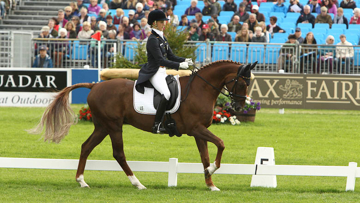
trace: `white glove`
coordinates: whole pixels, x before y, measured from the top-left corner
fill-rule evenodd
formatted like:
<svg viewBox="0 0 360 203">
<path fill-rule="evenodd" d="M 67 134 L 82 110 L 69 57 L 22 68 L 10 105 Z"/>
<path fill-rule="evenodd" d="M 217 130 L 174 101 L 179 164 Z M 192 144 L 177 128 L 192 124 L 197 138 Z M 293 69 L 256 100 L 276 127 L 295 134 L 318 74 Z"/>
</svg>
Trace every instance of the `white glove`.
<svg viewBox="0 0 360 203">
<path fill-rule="evenodd" d="M 189 67 L 190 66 L 194 65 L 194 64 L 191 58 L 187 58 L 186 60 L 185 58 L 185 62 L 188 62 Z"/>
<path fill-rule="evenodd" d="M 182 62 L 179 64 L 179 68 L 184 69 L 190 68 L 189 67 L 188 62 Z"/>
</svg>

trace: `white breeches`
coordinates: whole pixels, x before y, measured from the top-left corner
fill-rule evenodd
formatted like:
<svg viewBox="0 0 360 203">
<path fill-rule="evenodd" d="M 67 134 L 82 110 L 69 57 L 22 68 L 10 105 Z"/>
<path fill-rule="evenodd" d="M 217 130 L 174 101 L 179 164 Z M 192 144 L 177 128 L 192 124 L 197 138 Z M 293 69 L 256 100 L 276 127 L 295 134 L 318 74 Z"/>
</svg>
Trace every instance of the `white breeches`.
<svg viewBox="0 0 360 203">
<path fill-rule="evenodd" d="M 166 82 L 166 79 L 165 79 L 167 75 L 166 73 L 166 69 L 164 68 L 159 67 L 158 71 L 150 78 L 150 81 L 151 83 L 158 92 L 160 92 L 160 94 L 163 94 L 166 99 L 169 100 L 171 95 Z"/>
</svg>

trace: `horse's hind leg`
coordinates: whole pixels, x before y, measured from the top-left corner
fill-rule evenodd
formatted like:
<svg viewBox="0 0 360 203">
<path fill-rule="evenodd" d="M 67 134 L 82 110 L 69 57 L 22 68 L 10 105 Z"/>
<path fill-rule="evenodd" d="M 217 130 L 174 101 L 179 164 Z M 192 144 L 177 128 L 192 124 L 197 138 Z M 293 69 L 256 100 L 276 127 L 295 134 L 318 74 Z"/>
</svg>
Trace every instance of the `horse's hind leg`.
<svg viewBox="0 0 360 203">
<path fill-rule="evenodd" d="M 98 144 L 102 142 L 102 140 L 106 137 L 108 133 L 104 131 L 103 131 L 101 127 L 96 127 L 95 125 L 95 129 L 91 136 L 85 141 L 82 145 L 81 153 L 79 162 L 76 177 L 76 181 L 80 183 L 81 187 L 89 187 L 89 185 L 84 181 L 84 177 L 83 175 L 86 163 L 86 161 L 89 155 L 92 151 Z"/>
<path fill-rule="evenodd" d="M 139 189 L 146 189 L 146 187 L 140 183 L 140 182 L 133 173 L 129 166 L 128 166 L 123 148 L 123 143 L 122 130 L 122 126 L 119 131 L 113 132 L 110 133 L 110 137 L 112 142 L 113 151 L 113 155 L 116 160 L 120 165 L 128 177 L 132 185 L 137 187 Z"/>
</svg>

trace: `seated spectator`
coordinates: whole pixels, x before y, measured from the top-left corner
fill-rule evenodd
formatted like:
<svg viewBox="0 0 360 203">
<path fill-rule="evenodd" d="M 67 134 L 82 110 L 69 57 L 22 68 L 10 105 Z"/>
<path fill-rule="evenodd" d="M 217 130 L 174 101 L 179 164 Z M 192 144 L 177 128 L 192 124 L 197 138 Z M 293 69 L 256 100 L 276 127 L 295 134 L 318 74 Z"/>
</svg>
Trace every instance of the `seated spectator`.
<svg viewBox="0 0 360 203">
<path fill-rule="evenodd" d="M 124 5 L 126 1 L 124 0 L 125 1 L 121 0 L 112 0 L 110 3 L 109 7 L 111 8 L 109 9 L 116 9 L 123 8 Z"/>
<path fill-rule="evenodd" d="M 337 11 L 337 15 L 335 15 L 333 20 L 333 24 L 346 24 L 346 29 L 348 29 L 348 20 L 343 14 L 343 10 L 342 8 L 338 8 Z"/>
<path fill-rule="evenodd" d="M 294 34 L 290 34 L 288 37 L 288 41 L 285 42 L 285 43 L 280 50 L 280 54 L 278 60 L 277 59 L 278 68 L 278 72 L 279 70 L 283 70 L 286 72 L 296 72 L 295 67 L 292 66 L 292 65 L 296 60 L 297 59 L 295 51 L 299 44 L 300 43 L 296 40 L 296 36 Z"/>
<path fill-rule="evenodd" d="M 186 9 L 184 14 L 189 15 L 187 16 L 191 15 L 195 15 L 197 13 L 201 13 L 201 11 L 197 6 L 197 0 L 191 0 L 191 6 Z"/>
<path fill-rule="evenodd" d="M 123 19 L 124 31 L 128 33 L 130 33 L 132 31 L 132 27 L 129 22 L 129 18 L 125 16 Z"/>
<path fill-rule="evenodd" d="M 166 15 L 167 13 L 167 17 L 169 20 L 169 22 L 171 22 L 173 26 L 178 26 L 179 24 L 179 20 L 177 15 L 174 15 L 173 10 L 173 8 L 169 7 L 167 10 Z"/>
<path fill-rule="evenodd" d="M 197 26 L 196 25 L 197 29 L 197 33 L 199 37 L 201 34 L 201 29 L 198 25 L 195 19 L 193 19 L 190 21 L 190 25 L 186 30 L 186 32 L 190 31 L 190 30 L 192 26 L 192 25 L 196 24 Z"/>
<path fill-rule="evenodd" d="M 301 3 L 300 4 L 298 0 L 290 0 L 290 4 L 288 8 L 287 12 L 302 13 L 303 13 L 303 5 Z"/>
<path fill-rule="evenodd" d="M 298 44 L 302 44 L 304 42 L 304 38 L 300 35 L 302 35 L 301 28 L 297 27 L 295 30 L 295 34 L 294 34 L 296 38 L 296 40 L 300 43 Z"/>
<path fill-rule="evenodd" d="M 235 37 L 235 41 L 238 42 L 251 42 L 251 39 L 249 35 L 248 29 L 244 28 L 243 28 L 238 32 L 237 33 Z"/>
<path fill-rule="evenodd" d="M 45 46 L 40 46 L 39 50 L 40 54 L 37 55 L 33 63 L 32 67 L 35 68 L 53 68 L 53 65 L 52 60 L 48 54 L 47 53 L 47 47 Z"/>
<path fill-rule="evenodd" d="M 208 19 L 207 23 L 209 27 L 210 30 L 211 31 L 209 32 L 213 34 L 215 39 L 216 39 L 219 34 L 220 34 L 219 30 L 219 26 L 214 20 L 210 18 L 211 19 Z"/>
<path fill-rule="evenodd" d="M 136 22 L 137 24 L 137 21 L 134 15 L 135 15 L 135 11 L 134 10 L 130 10 L 128 14 L 129 22 L 130 26 L 133 26 Z"/>
<path fill-rule="evenodd" d="M 54 45 L 53 54 L 54 62 L 54 66 L 57 67 L 62 67 L 62 64 L 64 57 L 65 59 L 68 51 L 68 41 L 62 40 L 61 41 L 57 41 Z M 59 31 L 59 37 L 58 35 L 57 39 L 68 39 L 68 32 L 65 28 L 61 28 Z M 71 21 L 67 22 L 70 23 L 71 23 Z"/>
<path fill-rule="evenodd" d="M 360 8 L 355 8 L 354 11 L 354 15 L 355 16 L 351 17 L 349 25 L 350 24 L 360 24 Z"/>
<path fill-rule="evenodd" d="M 103 3 L 102 5 L 102 9 L 104 9 L 106 13 L 105 12 L 105 16 L 112 15 L 110 9 L 109 11 L 109 7 L 107 3 Z"/>
<path fill-rule="evenodd" d="M 105 22 L 101 21 L 99 23 L 99 29 L 102 33 L 102 37 L 105 39 L 106 39 L 110 38 L 108 36 L 109 31 L 108 33 L 107 29 L 107 24 Z"/>
<path fill-rule="evenodd" d="M 116 32 L 117 28 L 113 25 L 112 21 L 113 22 L 112 16 L 110 15 L 109 14 L 106 18 L 107 26 L 107 30 L 115 30 Z"/>
<path fill-rule="evenodd" d="M 300 68 L 300 72 L 303 73 L 303 67 L 305 67 L 304 64 L 310 64 L 311 67 L 314 74 L 316 71 L 316 67 L 317 47 L 317 43 L 312 32 L 308 32 L 306 36 L 304 41 L 302 44 L 306 46 L 302 46 L 301 53 Z"/>
<path fill-rule="evenodd" d="M 153 7 L 154 3 L 154 1 L 150 0 L 146 0 L 147 5 L 149 5 L 149 7 Z"/>
<path fill-rule="evenodd" d="M 215 13 L 218 15 L 220 15 L 221 9 L 221 5 L 218 1 L 217 3 L 217 0 L 211 0 L 209 1 L 211 5 L 213 5 L 215 9 Z"/>
<path fill-rule="evenodd" d="M 249 19 L 246 21 L 245 21 L 249 26 L 249 30 L 255 32 L 255 27 L 259 26 L 258 25 L 258 21 L 256 19 L 256 15 L 254 14 L 250 14 Z"/>
<path fill-rule="evenodd" d="M 142 44 L 146 44 L 148 39 L 151 34 L 151 28 L 147 28 L 144 30 L 147 37 L 142 41 Z"/>
<path fill-rule="evenodd" d="M 151 10 L 148 10 L 144 12 L 145 16 L 145 17 L 147 20 L 150 12 L 150 11 Z"/>
<path fill-rule="evenodd" d="M 70 15 L 75 16 L 79 16 L 80 15 L 79 10 L 77 6 L 77 3 L 73 2 L 70 2 L 70 6 L 72 9 L 72 14 Z"/>
<path fill-rule="evenodd" d="M 97 2 L 97 0 L 90 0 L 90 4 L 88 8 L 88 13 L 90 14 L 94 14 L 98 15 L 101 9 L 98 5 Z"/>
<path fill-rule="evenodd" d="M 310 3 L 308 5 L 310 8 L 311 13 L 315 13 L 320 14 L 321 12 L 321 6 L 318 2 L 318 0 L 311 0 L 309 1 Z"/>
<path fill-rule="evenodd" d="M 82 29 L 82 28 L 80 24 L 79 17 L 77 16 L 73 16 L 71 20 L 74 24 L 76 28 L 75 29 L 77 35 Z"/>
<path fill-rule="evenodd" d="M 210 16 L 214 14 L 218 14 L 216 12 L 216 8 L 211 4 L 210 3 L 208 0 L 204 0 L 204 7 L 202 11 L 202 14 L 205 16 Z"/>
<path fill-rule="evenodd" d="M 95 31 L 91 30 L 91 26 L 89 22 L 88 23 L 87 21 L 83 23 L 83 28 L 78 34 L 78 39 L 81 40 L 90 39 L 92 35 L 94 32 Z"/>
<path fill-rule="evenodd" d="M 159 8 L 161 10 L 165 13 L 168 7 L 169 9 L 171 6 L 171 4 L 169 0 L 158 0 Z"/>
<path fill-rule="evenodd" d="M 312 24 L 312 28 L 313 26 L 314 28 L 315 18 L 310 12 L 310 6 L 306 5 L 304 7 L 304 13 L 300 15 L 296 23 L 297 26 L 300 23 L 310 23 Z"/>
<path fill-rule="evenodd" d="M 140 22 L 140 25 L 142 30 L 147 30 L 145 29 L 150 28 L 150 25 L 148 25 L 148 19 L 146 18 L 142 18 Z"/>
<path fill-rule="evenodd" d="M 315 20 L 315 23 L 325 23 L 329 24 L 330 29 L 332 25 L 332 20 L 330 15 L 328 14 L 327 13 L 327 9 L 324 5 L 321 9 L 321 13 L 319 16 L 318 14 Z"/>
<path fill-rule="evenodd" d="M 251 41 L 252 42 L 266 43 L 266 37 L 265 37 L 263 32 L 262 31 L 261 27 L 255 27 L 255 33 L 252 38 Z"/>
<path fill-rule="evenodd" d="M 237 31 L 241 30 L 242 26 L 240 23 L 240 17 L 236 15 L 236 16 L 233 17 L 232 22 L 231 21 L 228 25 L 229 32 L 239 32 Z"/>
<path fill-rule="evenodd" d="M 318 67 L 317 72 L 320 73 L 321 69 L 330 71 L 328 72 L 331 73 L 332 73 L 333 69 L 333 60 L 336 56 L 336 47 L 334 44 L 334 37 L 331 35 L 329 35 L 326 39 L 326 46 L 321 46 L 320 49 L 320 55 L 318 63 Z"/>
<path fill-rule="evenodd" d="M 357 7 L 355 2 L 353 1 L 355 0 L 344 0 L 340 3 L 340 7 L 344 9 L 347 8 L 355 9 Z"/>
<path fill-rule="evenodd" d="M 233 20 L 234 16 L 239 16 L 239 21 L 242 22 L 246 22 L 244 21 L 248 20 L 249 16 L 249 12 L 248 14 L 245 10 L 246 5 L 244 3 L 240 3 L 239 8 L 240 9 L 236 12 L 234 14 L 232 17 Z"/>
<path fill-rule="evenodd" d="M 129 40 L 130 38 L 130 36 L 128 32 L 125 32 L 125 25 L 123 24 L 119 24 L 118 33 L 118 35 L 116 37 L 117 39 L 122 40 Z"/>
<path fill-rule="evenodd" d="M 334 17 L 337 13 L 337 8 L 335 4 L 332 0 L 322 0 L 322 5 L 324 6 L 328 9 L 328 13 L 333 13 L 334 15 Z"/>
<path fill-rule="evenodd" d="M 181 20 L 179 24 L 179 26 L 189 26 L 190 24 L 189 19 L 188 21 L 187 14 L 186 16 L 185 14 L 181 16 Z"/>
<path fill-rule="evenodd" d="M 87 9 L 84 7 L 80 9 L 80 18 L 79 16 L 80 20 L 80 24 L 83 24 L 85 22 L 89 22 L 90 24 L 91 20 L 91 16 L 90 18 L 87 14 Z"/>
<path fill-rule="evenodd" d="M 234 2 L 234 0 L 226 0 L 225 4 L 223 6 L 222 10 L 225 11 L 232 11 L 236 12 L 237 10 L 237 6 Z"/>
<path fill-rule="evenodd" d="M 219 15 L 215 14 L 211 16 L 211 20 L 212 19 L 219 25 L 220 24 L 217 18 L 218 16 Z"/>
<path fill-rule="evenodd" d="M 49 32 L 52 37 L 56 37 L 58 36 L 58 32 L 57 32 L 55 28 L 54 30 L 55 23 L 54 19 L 49 19 L 48 23 L 49 31 Z"/>
<path fill-rule="evenodd" d="M 270 24 L 266 27 L 270 34 L 276 33 L 280 32 L 278 33 L 285 33 L 285 30 L 284 30 L 276 24 L 277 20 L 277 17 L 275 16 L 271 16 L 270 19 Z"/>
<path fill-rule="evenodd" d="M 113 24 L 122 24 L 122 19 L 124 16 L 124 12 L 121 8 L 117 8 L 119 9 L 116 9 L 116 15 L 114 15 L 113 20 Z"/>
<path fill-rule="evenodd" d="M 57 20 L 59 24 L 59 27 L 64 27 L 68 21 L 68 20 L 65 19 L 65 15 L 63 10 L 59 9 L 61 10 L 58 10 L 58 16 Z"/>
<path fill-rule="evenodd" d="M 243 22 L 242 27 L 241 29 L 246 28 L 244 29 L 249 30 L 249 26 L 248 23 L 244 23 Z"/>
<path fill-rule="evenodd" d="M 263 33 L 266 39 L 266 42 L 269 43 L 270 41 L 270 35 L 266 28 L 265 22 L 261 21 L 263 22 L 261 22 L 257 25 L 262 29 L 262 33 Z"/>
<path fill-rule="evenodd" d="M 72 12 L 73 12 L 71 7 L 69 6 L 65 7 L 64 11 L 65 9 L 65 14 L 64 18 L 68 21 L 70 21 L 72 17 Z"/>
<path fill-rule="evenodd" d="M 133 26 L 133 28 L 132 32 L 129 33 L 131 39 L 134 40 L 142 40 L 146 38 L 147 37 L 143 29 L 142 31 L 141 28 L 139 24 L 137 23 L 136 22 Z"/>
<path fill-rule="evenodd" d="M 77 8 L 81 11 L 82 8 L 85 8 L 87 10 L 88 9 L 86 5 L 84 5 L 83 0 L 77 0 Z"/>
<path fill-rule="evenodd" d="M 253 12 L 256 16 L 256 20 L 259 22 L 265 22 L 265 16 L 257 10 L 259 10 L 259 7 L 256 5 L 255 4 L 252 8 L 252 14 Z"/>
<path fill-rule="evenodd" d="M 267 2 L 267 0 L 257 0 L 258 7 L 259 6 L 260 6 L 262 2 Z"/>
<path fill-rule="evenodd" d="M 39 38 L 53 38 L 52 35 L 50 35 L 49 31 L 50 33 L 50 27 L 48 26 L 43 26 L 41 30 L 41 32 L 38 37 Z"/>
<path fill-rule="evenodd" d="M 202 29 L 202 33 L 199 37 L 199 41 L 206 41 L 208 39 L 210 41 L 215 41 L 214 35 L 211 32 L 210 34 L 210 29 L 208 25 L 207 24 L 203 24 Z"/>
<path fill-rule="evenodd" d="M 144 16 L 145 18 L 145 14 L 143 10 L 143 4 L 141 3 L 137 3 L 136 6 L 136 12 L 134 18 L 137 20 L 141 20 Z"/>
<path fill-rule="evenodd" d="M 142 3 L 143 7 L 144 12 L 145 11 L 148 11 L 150 9 L 148 5 L 145 0 L 140 0 L 137 2 Z"/>
<path fill-rule="evenodd" d="M 230 36 L 227 32 L 228 30 L 228 26 L 226 24 L 222 24 L 221 27 L 221 33 L 216 37 L 216 41 L 227 41 L 231 42 L 232 41 L 231 34 Z"/>
<path fill-rule="evenodd" d="M 200 12 L 195 14 L 195 19 L 200 28 L 202 28 L 205 23 L 203 22 L 202 17 L 203 17 L 201 13 Z"/>
<path fill-rule="evenodd" d="M 340 37 L 341 42 L 338 43 L 336 49 L 336 59 L 338 62 L 338 72 L 340 73 L 344 73 L 349 74 L 350 72 L 350 63 L 352 62 L 354 55 L 354 50 L 352 44 L 346 40 L 346 37 L 343 33 Z M 343 61 L 346 64 L 342 64 Z"/>
<path fill-rule="evenodd" d="M 197 30 L 198 30 L 198 26 L 197 23 L 193 23 L 190 28 L 188 38 L 187 40 L 190 41 L 199 41 L 199 36 Z"/>
<path fill-rule="evenodd" d="M 127 0 L 124 4 L 123 9 L 131 9 L 136 10 L 136 5 L 137 1 L 135 0 Z"/>
<path fill-rule="evenodd" d="M 97 19 L 98 24 L 100 21 L 106 22 L 106 11 L 103 9 L 101 9 L 99 13 L 99 17 L 98 15 Z"/>
<path fill-rule="evenodd" d="M 91 30 L 94 30 L 95 33 L 98 29 L 99 30 L 98 24 L 97 23 L 96 18 L 97 17 L 93 16 L 91 18 L 91 24 L 90 24 L 91 26 Z"/>
<path fill-rule="evenodd" d="M 272 7 L 271 12 L 283 12 L 285 14 L 287 13 L 287 9 L 286 6 L 282 3 L 284 3 L 284 0 L 277 0 L 277 3 Z"/>
<path fill-rule="evenodd" d="M 74 39 L 76 39 L 77 36 L 75 24 L 71 21 L 68 21 L 64 28 L 67 30 L 67 38 Z"/>
</svg>

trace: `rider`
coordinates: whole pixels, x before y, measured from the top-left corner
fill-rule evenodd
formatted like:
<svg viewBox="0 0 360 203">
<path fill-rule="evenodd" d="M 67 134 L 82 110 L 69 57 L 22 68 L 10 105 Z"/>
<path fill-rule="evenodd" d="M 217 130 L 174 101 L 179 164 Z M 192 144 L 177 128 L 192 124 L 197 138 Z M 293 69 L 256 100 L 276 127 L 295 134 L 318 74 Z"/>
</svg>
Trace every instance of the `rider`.
<svg viewBox="0 0 360 203">
<path fill-rule="evenodd" d="M 162 120 L 165 112 L 167 104 L 170 98 L 170 92 L 165 79 L 167 75 L 165 66 L 166 67 L 178 70 L 179 68 L 183 69 L 187 69 L 190 65 L 194 65 L 191 58 L 186 59 L 174 55 L 166 39 L 163 35 L 163 30 L 165 23 L 164 21 L 168 20 L 165 15 L 161 10 L 154 10 L 149 13 L 148 19 L 148 23 L 152 28 L 151 34 L 148 38 L 146 47 L 147 51 L 148 62 L 141 68 L 137 82 L 136 87 L 137 88 L 149 80 L 153 87 L 162 95 L 155 117 L 155 121 L 152 130 L 153 133 L 162 133 L 167 131 L 161 126 Z"/>
</svg>

